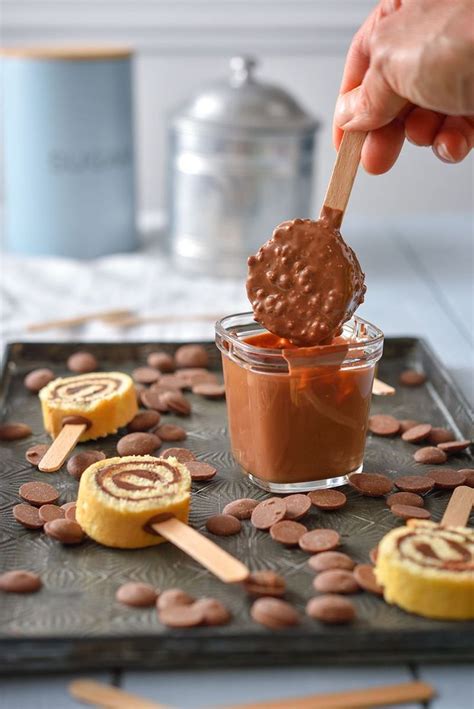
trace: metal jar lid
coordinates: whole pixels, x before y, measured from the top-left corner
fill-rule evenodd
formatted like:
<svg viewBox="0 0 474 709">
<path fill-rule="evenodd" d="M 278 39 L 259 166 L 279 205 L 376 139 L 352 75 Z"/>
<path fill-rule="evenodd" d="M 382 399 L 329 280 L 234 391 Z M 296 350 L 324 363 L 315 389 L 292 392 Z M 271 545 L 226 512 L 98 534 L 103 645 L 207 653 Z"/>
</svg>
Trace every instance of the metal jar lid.
<svg viewBox="0 0 474 709">
<path fill-rule="evenodd" d="M 254 77 L 254 70 L 257 64 L 254 58 L 247 56 L 235 56 L 230 61 L 230 73 L 227 79 L 214 82 L 202 89 L 189 100 L 178 108 L 171 118 L 171 128 L 180 132 L 204 132 L 212 135 L 233 133 L 236 137 L 255 133 L 276 134 L 298 134 L 314 132 L 319 123 L 285 90 L 277 86 L 257 81 Z"/>
</svg>

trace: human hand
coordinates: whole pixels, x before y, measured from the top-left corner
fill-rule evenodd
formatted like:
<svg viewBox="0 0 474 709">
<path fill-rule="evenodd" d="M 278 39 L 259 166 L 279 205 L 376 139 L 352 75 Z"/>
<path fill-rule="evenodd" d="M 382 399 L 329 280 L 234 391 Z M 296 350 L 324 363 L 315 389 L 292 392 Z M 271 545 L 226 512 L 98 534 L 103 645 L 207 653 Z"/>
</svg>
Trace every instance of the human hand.
<svg viewBox="0 0 474 709">
<path fill-rule="evenodd" d="M 381 174 L 390 169 L 397 159 L 405 138 L 419 146 L 432 146 L 435 154 L 444 162 L 455 163 L 464 159 L 474 146 L 474 7 L 471 0 L 381 0 L 354 37 L 348 53 L 335 114 L 333 131 L 335 146 L 339 147 L 343 130 L 370 131 L 362 149 L 361 163 L 370 174 Z"/>
</svg>

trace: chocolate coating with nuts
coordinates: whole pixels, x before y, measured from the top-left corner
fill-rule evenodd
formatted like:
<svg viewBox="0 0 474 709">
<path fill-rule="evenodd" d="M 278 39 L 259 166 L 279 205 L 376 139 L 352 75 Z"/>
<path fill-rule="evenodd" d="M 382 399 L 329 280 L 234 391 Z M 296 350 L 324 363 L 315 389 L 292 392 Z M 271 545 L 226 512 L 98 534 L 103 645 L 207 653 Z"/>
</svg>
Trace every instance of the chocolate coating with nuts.
<svg viewBox="0 0 474 709">
<path fill-rule="evenodd" d="M 255 319 L 271 332 L 290 341 L 297 346 L 309 346 L 319 344 L 336 334 L 344 323 L 351 318 L 357 307 L 363 302 L 365 293 L 364 276 L 354 252 L 344 241 L 339 231 L 332 226 L 328 220 L 295 219 L 278 225 L 271 239 L 260 248 L 257 254 L 248 258 L 247 293 L 253 309 Z"/>
</svg>

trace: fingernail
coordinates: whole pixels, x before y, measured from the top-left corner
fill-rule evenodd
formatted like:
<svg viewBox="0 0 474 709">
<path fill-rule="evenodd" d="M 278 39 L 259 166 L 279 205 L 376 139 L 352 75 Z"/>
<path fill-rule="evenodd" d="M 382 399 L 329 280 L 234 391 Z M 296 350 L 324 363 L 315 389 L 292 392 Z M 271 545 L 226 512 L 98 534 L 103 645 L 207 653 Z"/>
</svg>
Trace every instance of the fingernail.
<svg viewBox="0 0 474 709">
<path fill-rule="evenodd" d="M 447 163 L 451 163 L 456 162 L 454 158 L 449 151 L 445 143 L 440 142 L 433 145 L 433 149 L 438 158 Z"/>
<path fill-rule="evenodd" d="M 336 103 L 335 118 L 337 125 L 341 128 L 347 127 L 348 123 L 352 120 L 354 116 L 349 95 L 348 94 L 339 96 L 339 97 Z"/>
</svg>

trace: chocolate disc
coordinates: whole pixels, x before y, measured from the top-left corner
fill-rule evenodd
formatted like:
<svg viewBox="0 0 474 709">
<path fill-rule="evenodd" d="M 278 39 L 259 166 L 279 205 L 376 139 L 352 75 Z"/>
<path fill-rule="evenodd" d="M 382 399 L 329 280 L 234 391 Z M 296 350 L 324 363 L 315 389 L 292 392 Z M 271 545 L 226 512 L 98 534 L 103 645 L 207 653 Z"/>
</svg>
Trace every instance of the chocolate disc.
<svg viewBox="0 0 474 709">
<path fill-rule="evenodd" d="M 431 513 L 424 508 L 417 507 L 409 505 L 395 504 L 390 507 L 393 516 L 401 518 L 406 520 L 409 519 L 431 519 Z"/>
<path fill-rule="evenodd" d="M 135 607 L 149 607 L 155 605 L 158 595 L 155 589 L 149 584 L 138 582 L 127 582 L 118 588 L 116 592 L 116 600 L 125 605 Z"/>
<path fill-rule="evenodd" d="M 349 484 L 365 496 L 374 497 L 379 497 L 383 496 L 391 491 L 393 487 L 393 483 L 387 476 L 374 473 L 356 473 L 349 476 Z"/>
<path fill-rule="evenodd" d="M 360 590 L 360 587 L 352 571 L 341 569 L 332 569 L 322 572 L 313 580 L 313 585 L 316 590 L 325 593 L 354 593 Z"/>
<path fill-rule="evenodd" d="M 420 386 L 425 383 L 426 379 L 426 375 L 424 373 L 411 369 L 407 369 L 400 374 L 399 381 L 401 385 L 409 387 L 415 387 Z"/>
<path fill-rule="evenodd" d="M 308 561 L 309 566 L 315 571 L 319 572 L 331 569 L 341 569 L 352 570 L 356 563 L 346 554 L 342 552 L 332 551 L 327 551 L 311 556 Z"/>
<path fill-rule="evenodd" d="M 399 433 L 400 429 L 400 423 L 397 419 L 390 415 L 381 414 L 377 414 L 370 417 L 368 427 L 370 432 L 376 435 L 384 437 L 390 437 Z"/>
<path fill-rule="evenodd" d="M 459 440 L 455 441 L 451 441 L 438 444 L 438 448 L 445 453 L 449 455 L 454 455 L 467 449 L 471 444 L 471 440 Z"/>
<path fill-rule="evenodd" d="M 308 530 L 304 525 L 298 522 L 290 520 L 283 520 L 276 523 L 270 528 L 270 534 L 273 539 L 285 546 L 290 547 L 297 546 L 300 539 Z"/>
<path fill-rule="evenodd" d="M 400 490 L 404 492 L 412 492 L 418 494 L 428 493 L 434 486 L 434 482 L 426 476 L 402 476 L 395 479 L 394 484 Z"/>
<path fill-rule="evenodd" d="M 437 447 L 428 446 L 421 448 L 414 453 L 413 457 L 416 462 L 423 464 L 433 464 L 431 465 L 442 464 L 447 461 L 447 456 L 446 452 Z"/>
<path fill-rule="evenodd" d="M 354 605 L 347 598 L 333 594 L 328 594 L 310 599 L 307 604 L 306 609 L 306 614 L 312 618 L 326 624 L 344 624 L 353 621 L 356 615 Z"/>
<path fill-rule="evenodd" d="M 241 522 L 237 518 L 227 514 L 218 514 L 220 515 L 215 515 L 208 518 L 206 523 L 206 527 L 209 532 L 218 536 L 230 536 L 239 533 L 241 529 Z"/>
<path fill-rule="evenodd" d="M 253 510 L 259 503 L 258 501 L 250 498 L 241 498 L 243 499 L 238 499 L 231 502 L 226 505 L 223 510 L 223 514 L 231 515 L 240 520 L 250 519 Z"/>
<path fill-rule="evenodd" d="M 339 546 L 340 540 L 340 536 L 337 531 L 330 529 L 317 529 L 306 532 L 299 540 L 299 545 L 302 550 L 315 554 L 320 552 L 332 550 Z"/>
<path fill-rule="evenodd" d="M 435 488 L 440 489 L 453 489 L 458 486 L 466 483 L 466 476 L 465 472 L 448 468 L 439 468 L 437 469 L 431 470 L 425 475 L 430 479 L 434 481 Z"/>
<path fill-rule="evenodd" d="M 289 495 L 284 498 L 286 509 L 285 519 L 294 520 L 299 520 L 307 514 L 311 507 L 311 501 L 307 494 L 296 493 L 295 494 Z"/>
<path fill-rule="evenodd" d="M 279 597 L 284 595 L 286 588 L 286 582 L 283 577 L 271 570 L 262 570 L 251 573 L 243 583 L 244 588 L 249 595 L 257 597 L 264 597 L 266 596 Z"/>
<path fill-rule="evenodd" d="M 297 625 L 300 620 L 297 612 L 288 602 L 275 598 L 263 597 L 256 600 L 252 606 L 250 611 L 252 619 L 263 625 L 272 629 L 277 629 Z"/>
<path fill-rule="evenodd" d="M 376 595 L 383 595 L 383 589 L 379 584 L 376 579 L 373 566 L 369 564 L 357 564 L 353 571 L 354 577 L 359 586 L 365 590 L 375 594 Z"/>
<path fill-rule="evenodd" d="M 415 493 L 411 492 L 395 492 L 386 499 L 386 503 L 388 507 L 393 507 L 391 506 L 395 504 L 408 505 L 418 507 L 424 507 L 424 502 L 423 498 L 419 495 Z"/>
<path fill-rule="evenodd" d="M 285 517 L 286 511 L 286 507 L 285 503 L 282 499 L 274 497 L 263 501 L 256 506 L 252 512 L 251 517 L 252 524 L 257 528 L 263 530 L 267 530 Z"/>
<path fill-rule="evenodd" d="M 402 439 L 407 442 L 416 443 L 420 442 L 427 439 L 431 433 L 432 427 L 430 424 L 419 424 L 411 428 L 410 428 L 402 434 Z"/>
<path fill-rule="evenodd" d="M 247 293 L 253 309 L 255 319 L 271 332 L 300 346 L 317 345 L 337 333 L 345 322 L 350 319 L 358 306 L 363 302 L 365 291 L 364 276 L 354 253 L 342 238 L 340 232 L 326 220 L 296 219 L 284 222 L 276 227 L 270 240 L 261 247 L 256 255 L 248 259 Z"/>
<path fill-rule="evenodd" d="M 336 510 L 342 508 L 347 503 L 347 498 L 345 494 L 339 491 L 330 489 L 319 490 L 308 493 L 308 496 L 312 504 L 317 508 L 330 511 L 331 510 Z"/>
</svg>

